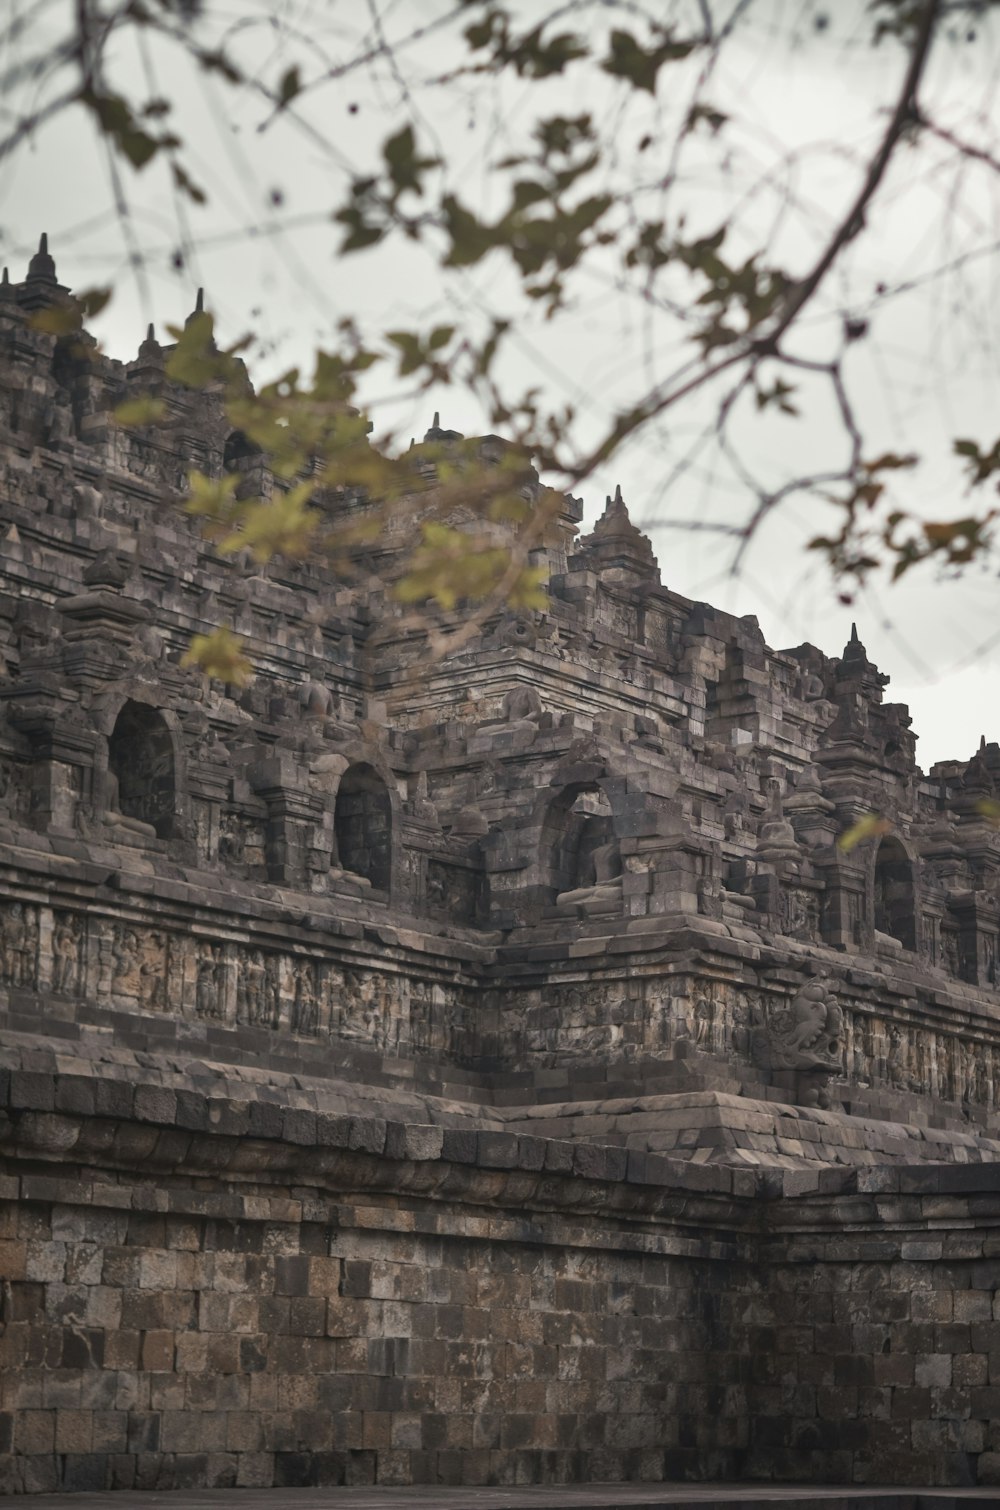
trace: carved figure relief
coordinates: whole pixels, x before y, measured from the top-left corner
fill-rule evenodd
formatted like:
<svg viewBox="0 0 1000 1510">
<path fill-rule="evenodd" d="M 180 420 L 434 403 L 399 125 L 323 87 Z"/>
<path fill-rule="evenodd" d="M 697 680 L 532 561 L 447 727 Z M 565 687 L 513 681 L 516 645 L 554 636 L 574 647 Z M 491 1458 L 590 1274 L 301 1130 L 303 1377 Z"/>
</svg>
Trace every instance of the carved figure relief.
<svg viewBox="0 0 1000 1510">
<path fill-rule="evenodd" d="M 782 889 L 783 917 L 784 930 L 790 937 L 811 938 L 819 932 L 819 907 L 817 895 L 814 891 L 799 888 L 789 887 Z"/>
<path fill-rule="evenodd" d="M 13 817 L 20 817 L 24 815 L 27 805 L 21 770 L 11 761 L 0 759 L 0 806 Z"/>
<path fill-rule="evenodd" d="M 143 1005 L 153 1011 L 160 1011 L 165 1008 L 167 995 L 167 947 L 165 938 L 159 931 L 153 930 L 144 936 L 140 943 L 139 984 L 139 997 Z"/>
<path fill-rule="evenodd" d="M 118 923 L 114 926 L 112 941 L 112 994 L 140 998 L 140 952 L 137 934 L 130 925 Z"/>
<path fill-rule="evenodd" d="M 428 907 L 445 913 L 457 922 L 473 923 L 476 918 L 479 877 L 474 870 L 430 858 L 427 863 L 426 884 L 426 901 Z"/>
<path fill-rule="evenodd" d="M 252 871 L 262 870 L 265 862 L 265 837 L 263 824 L 245 813 L 223 810 L 219 818 L 218 854 L 220 863 L 237 867 L 248 867 Z"/>
<path fill-rule="evenodd" d="M 0 973 L 6 985 L 33 988 L 37 981 L 38 914 L 35 906 L 11 901 L 5 909 L 0 927 Z"/>
<path fill-rule="evenodd" d="M 317 999 L 314 967 L 309 961 L 301 961 L 293 968 L 293 999 L 291 1017 L 292 1031 L 304 1035 L 314 1035 L 317 1030 Z"/>
<path fill-rule="evenodd" d="M 266 968 L 260 950 L 250 950 L 240 954 L 237 977 L 237 1020 L 253 1026 L 275 1026 L 275 1021 L 270 1014 L 267 989 Z"/>
<path fill-rule="evenodd" d="M 196 1014 L 203 1019 L 220 1019 L 224 1017 L 225 1008 L 223 990 L 221 946 L 203 942 L 198 946 L 196 989 Z"/>
<path fill-rule="evenodd" d="M 80 967 L 81 945 L 84 931 L 82 921 L 76 914 L 57 915 L 52 941 L 53 968 L 52 981 L 54 992 L 64 995 L 76 995 L 80 988 Z"/>
</svg>

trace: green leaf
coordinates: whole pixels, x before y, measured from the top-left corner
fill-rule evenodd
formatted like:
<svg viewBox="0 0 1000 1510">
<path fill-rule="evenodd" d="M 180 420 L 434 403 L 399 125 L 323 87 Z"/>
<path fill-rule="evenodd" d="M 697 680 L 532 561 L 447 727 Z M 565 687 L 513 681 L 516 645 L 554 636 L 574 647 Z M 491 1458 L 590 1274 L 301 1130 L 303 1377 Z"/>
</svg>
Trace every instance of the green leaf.
<svg viewBox="0 0 1000 1510">
<path fill-rule="evenodd" d="M 445 260 L 445 266 L 470 266 L 481 260 L 497 243 L 497 233 L 463 206 L 453 195 L 447 195 L 442 202 L 446 231 L 452 244 Z"/>
<path fill-rule="evenodd" d="M 219 549 L 228 554 L 248 548 L 256 562 L 264 564 L 277 554 L 290 558 L 302 558 L 310 553 L 321 515 L 305 507 L 316 488 L 316 480 L 299 483 L 287 492 L 255 503 L 242 512 L 238 529 L 220 540 Z"/>
<path fill-rule="evenodd" d="M 640 89 L 655 95 L 658 71 L 664 63 L 685 58 L 694 50 L 694 42 L 673 42 L 670 32 L 663 32 L 664 41 L 648 49 L 643 47 L 631 33 L 623 30 L 615 30 L 611 33 L 609 54 L 601 63 L 602 69 L 613 77 L 624 79 Z"/>
<path fill-rule="evenodd" d="M 389 177 L 394 187 L 395 197 L 407 190 L 422 194 L 422 176 L 424 172 L 439 165 L 439 160 L 434 158 L 421 158 L 417 153 L 413 128 L 408 124 L 397 133 L 386 140 L 382 148 Z"/>
<path fill-rule="evenodd" d="M 176 187 L 190 199 L 195 204 L 202 205 L 207 202 L 207 196 L 205 192 L 197 183 L 192 180 L 186 170 L 178 162 L 172 162 L 171 167 L 172 176 Z"/>
<path fill-rule="evenodd" d="M 112 296 L 112 290 L 106 287 L 89 289 L 31 313 L 27 322 L 32 329 L 56 336 L 64 336 L 77 333 L 82 329 L 86 319 L 96 316 L 106 307 Z"/>
<path fill-rule="evenodd" d="M 298 65 L 292 65 L 284 74 L 280 82 L 278 93 L 278 108 L 283 109 L 302 91 L 302 84 Z"/>
<path fill-rule="evenodd" d="M 220 375 L 221 355 L 214 344 L 214 323 L 212 315 L 205 310 L 192 315 L 184 327 L 177 332 L 177 341 L 165 364 L 165 371 L 168 378 L 190 388 L 202 389 Z"/>
<path fill-rule="evenodd" d="M 716 135 L 729 118 L 727 114 L 704 103 L 696 103 L 689 112 L 686 123 L 686 130 L 692 131 L 700 124 L 706 125 L 712 134 Z"/>
</svg>

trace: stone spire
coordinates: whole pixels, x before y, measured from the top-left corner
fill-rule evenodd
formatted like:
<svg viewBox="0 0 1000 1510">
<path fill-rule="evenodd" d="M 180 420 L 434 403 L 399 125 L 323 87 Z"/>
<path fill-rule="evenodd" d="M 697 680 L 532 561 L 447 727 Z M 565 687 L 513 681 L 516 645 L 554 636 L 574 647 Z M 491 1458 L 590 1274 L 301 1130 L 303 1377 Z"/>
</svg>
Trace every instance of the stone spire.
<svg viewBox="0 0 1000 1510">
<path fill-rule="evenodd" d="M 581 549 L 591 557 L 597 570 L 619 569 L 643 577 L 659 579 L 658 565 L 648 538 L 632 523 L 619 485 L 613 497 L 607 496 L 605 511 L 595 525 L 592 533 L 580 542 Z"/>
<path fill-rule="evenodd" d="M 139 377 L 147 378 L 152 374 L 158 374 L 162 372 L 164 361 L 163 349 L 155 336 L 154 327 L 151 322 L 147 328 L 146 336 L 140 345 L 135 359 L 128 365 L 128 373 L 130 380 Z"/>
<path fill-rule="evenodd" d="M 10 282 L 8 268 L 4 265 L 0 279 L 0 302 L 12 302 L 16 297 L 12 286 Z"/>
<path fill-rule="evenodd" d="M 882 699 L 882 690 L 889 680 L 867 656 L 866 648 L 859 637 L 856 624 L 852 622 L 850 638 L 839 661 L 835 681 L 835 700 L 840 700 L 837 694 L 848 687 L 859 688 L 875 702 L 880 703 Z"/>
<path fill-rule="evenodd" d="M 56 287 L 58 282 L 54 260 L 49 253 L 47 234 L 43 232 L 40 237 L 38 250 L 29 263 L 26 281 L 38 283 L 44 282 Z"/>
<path fill-rule="evenodd" d="M 58 283 L 54 260 L 49 252 L 47 234 L 42 232 L 37 252 L 30 260 L 25 282 L 19 287 L 18 300 L 22 307 L 32 310 L 46 307 L 59 301 L 70 291 Z"/>
<path fill-rule="evenodd" d="M 189 326 L 198 317 L 205 313 L 204 306 L 204 289 L 200 286 L 197 291 L 195 306 L 191 313 L 186 318 L 185 323 L 185 327 Z"/>
<path fill-rule="evenodd" d="M 441 428 L 439 412 L 435 410 L 431 427 L 425 433 L 423 438 L 425 442 L 457 441 L 464 438 L 462 433 L 455 430 Z"/>
</svg>

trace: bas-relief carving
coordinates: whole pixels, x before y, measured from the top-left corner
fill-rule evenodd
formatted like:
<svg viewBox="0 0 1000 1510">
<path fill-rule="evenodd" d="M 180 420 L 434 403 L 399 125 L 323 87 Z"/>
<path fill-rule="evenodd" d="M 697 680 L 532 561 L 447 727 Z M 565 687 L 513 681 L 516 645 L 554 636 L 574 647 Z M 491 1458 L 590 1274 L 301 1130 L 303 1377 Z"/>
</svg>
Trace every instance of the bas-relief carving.
<svg viewBox="0 0 1000 1510">
<path fill-rule="evenodd" d="M 247 868 L 250 873 L 263 875 L 265 866 L 265 835 L 263 823 L 243 813 L 224 809 L 219 816 L 218 854 L 220 864 Z"/>
<path fill-rule="evenodd" d="M 21 818 L 27 815 L 28 805 L 26 774 L 19 764 L 10 759 L 0 758 L 0 808 L 12 818 Z"/>
<path fill-rule="evenodd" d="M 200 1019 L 220 1021 L 225 1019 L 225 1001 L 222 947 L 203 940 L 198 943 L 196 957 L 195 1013 Z"/>
<path fill-rule="evenodd" d="M 237 1020 L 252 1026 L 276 1027 L 280 1019 L 280 989 L 275 995 L 268 977 L 267 965 L 261 950 L 249 949 L 239 955 L 237 970 Z"/>
<path fill-rule="evenodd" d="M 819 929 L 819 917 L 820 911 L 818 893 L 807 889 L 791 887 L 782 887 L 782 922 L 784 932 L 791 937 L 807 939 L 817 936 Z"/>
<path fill-rule="evenodd" d="M 430 858 L 427 863 L 426 880 L 426 901 L 429 908 L 443 912 L 458 922 L 474 923 L 477 911 L 477 894 L 479 887 L 478 871 Z"/>
<path fill-rule="evenodd" d="M 754 1059 L 762 1069 L 774 1072 L 793 1072 L 795 1079 L 795 1097 L 801 1104 L 827 1107 L 830 1103 L 828 1086 L 831 1078 L 842 1074 L 844 1022 L 843 1013 L 828 981 L 821 979 L 802 985 L 788 1004 L 770 1004 L 764 1025 L 756 1030 L 753 1040 Z"/>
<path fill-rule="evenodd" d="M 13 901 L 5 905 L 0 923 L 0 977 L 5 985 L 30 989 L 36 985 L 38 965 L 38 938 L 39 930 L 38 909 L 34 905 Z"/>
<path fill-rule="evenodd" d="M 100 952 L 106 962 L 104 974 L 107 981 L 107 992 L 116 1003 L 135 1004 L 144 1009 L 159 1012 L 167 1009 L 169 970 L 167 937 L 161 930 L 124 922 L 111 924 L 110 934 Z"/>
<path fill-rule="evenodd" d="M 52 988 L 58 995 L 77 995 L 81 989 L 81 956 L 85 939 L 84 920 L 75 914 L 65 913 L 56 915 L 55 924 L 52 936 Z"/>
<path fill-rule="evenodd" d="M 402 1035 L 401 997 L 391 984 L 391 978 L 380 973 L 351 967 L 344 970 L 343 996 L 340 1005 L 339 1030 L 339 1036 L 363 1042 L 379 1050 L 397 1046 Z"/>
<path fill-rule="evenodd" d="M 318 1009 L 315 968 L 311 961 L 300 960 L 294 966 L 292 972 L 292 993 L 291 1026 L 293 1032 L 306 1036 L 316 1035 L 318 1019 Z"/>
</svg>

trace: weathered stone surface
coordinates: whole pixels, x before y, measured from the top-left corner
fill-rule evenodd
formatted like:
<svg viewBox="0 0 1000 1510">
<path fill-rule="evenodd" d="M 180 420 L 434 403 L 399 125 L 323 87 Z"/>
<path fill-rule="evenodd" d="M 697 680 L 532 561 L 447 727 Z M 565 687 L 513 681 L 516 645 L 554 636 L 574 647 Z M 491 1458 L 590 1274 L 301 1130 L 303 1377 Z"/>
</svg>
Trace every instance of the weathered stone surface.
<svg viewBox="0 0 1000 1510">
<path fill-rule="evenodd" d="M 496 615 L 460 654 L 427 664 L 426 648 L 379 589 L 340 590 L 315 563 L 272 562 L 247 585 L 175 509 L 189 465 L 215 475 L 237 455 L 258 492 L 281 486 L 229 431 L 215 397 L 168 388 L 173 428 L 156 434 L 111 425 L 107 413 L 159 371 L 153 342 L 134 363 L 82 360 L 24 317 L 42 295 L 29 279 L 0 300 L 0 1035 L 0 1485 L 17 1492 L 314 1484 L 466 1484 L 737 1477 L 960 1485 L 999 1479 L 1000 1003 L 996 990 L 1000 841 L 984 815 L 1000 781 L 999 747 L 919 773 L 908 719 L 854 635 L 841 656 L 768 649 L 758 627 L 672 593 L 618 495 L 590 535 L 575 538 L 581 508 L 568 497 L 549 549 L 550 599 L 545 613 Z M 202 680 L 178 664 L 189 635 L 225 615 L 245 637 L 258 676 L 241 694 Z M 886 815 L 892 832 L 842 852 L 836 834 L 871 810 Z M 318 507 L 364 510 L 364 499 L 318 495 Z M 416 449 L 414 489 L 433 485 Z"/>
</svg>

